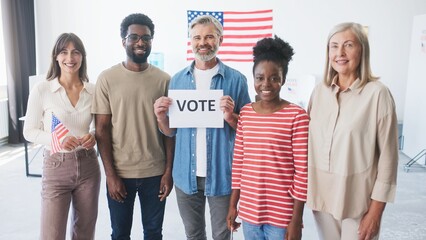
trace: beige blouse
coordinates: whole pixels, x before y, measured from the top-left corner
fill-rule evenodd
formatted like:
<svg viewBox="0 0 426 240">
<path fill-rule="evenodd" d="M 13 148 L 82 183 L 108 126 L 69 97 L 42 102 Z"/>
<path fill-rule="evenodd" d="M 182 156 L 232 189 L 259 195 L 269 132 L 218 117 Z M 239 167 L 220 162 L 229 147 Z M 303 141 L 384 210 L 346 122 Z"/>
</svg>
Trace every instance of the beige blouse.
<svg viewBox="0 0 426 240">
<path fill-rule="evenodd" d="M 383 202 L 392 202 L 395 196 L 398 158 L 397 127 L 397 120 L 393 98 L 387 87 L 378 81 L 369 82 L 364 87 L 360 87 L 360 81 L 358 78 L 349 88 L 339 93 L 339 88 L 334 81 L 331 86 L 327 86 L 323 83 L 318 84 L 311 95 L 308 111 L 310 118 L 308 152 L 308 189 L 307 206 L 314 210 L 330 213 L 337 219 L 354 218 L 362 216 L 368 209 L 371 199 Z"/>
</svg>

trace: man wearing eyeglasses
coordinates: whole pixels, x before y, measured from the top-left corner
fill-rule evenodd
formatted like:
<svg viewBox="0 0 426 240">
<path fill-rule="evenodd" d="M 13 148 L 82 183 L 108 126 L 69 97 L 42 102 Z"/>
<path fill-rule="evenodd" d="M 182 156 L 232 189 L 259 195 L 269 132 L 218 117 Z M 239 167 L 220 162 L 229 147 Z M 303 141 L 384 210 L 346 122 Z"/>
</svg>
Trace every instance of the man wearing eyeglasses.
<svg viewBox="0 0 426 240">
<path fill-rule="evenodd" d="M 153 111 L 152 104 L 156 99 L 166 94 L 170 78 L 168 74 L 147 62 L 147 58 L 150 54 L 152 41 L 154 34 L 154 25 L 151 19 L 142 13 L 128 15 L 121 23 L 121 33 L 122 43 L 127 55 L 126 60 L 104 71 L 99 75 L 96 85 L 95 97 L 92 106 L 92 112 L 95 116 L 96 130 L 96 137 L 106 176 L 108 207 L 109 205 L 112 231 L 111 239 L 130 239 L 133 216 L 133 210 L 136 194 L 140 201 L 144 239 L 162 239 L 162 228 L 166 198 L 172 189 L 173 185 L 171 173 L 174 148 L 174 138 L 166 137 L 159 132 L 155 115 Z"/>
</svg>

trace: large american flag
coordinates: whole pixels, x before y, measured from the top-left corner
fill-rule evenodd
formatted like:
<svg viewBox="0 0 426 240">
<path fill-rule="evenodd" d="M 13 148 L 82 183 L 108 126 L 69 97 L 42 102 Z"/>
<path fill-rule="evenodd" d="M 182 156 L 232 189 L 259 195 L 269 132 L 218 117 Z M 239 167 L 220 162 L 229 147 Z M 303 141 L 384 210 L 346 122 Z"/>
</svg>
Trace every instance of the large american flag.
<svg viewBox="0 0 426 240">
<path fill-rule="evenodd" d="M 200 15 L 212 15 L 222 23 L 224 30 L 223 42 L 219 49 L 218 56 L 222 61 L 235 62 L 253 62 L 253 47 L 256 43 L 259 40 L 266 37 L 272 37 L 273 33 L 273 17 L 272 10 L 264 10 L 240 12 L 241 11 L 203 11 L 187 10 L 188 25 L 196 17 Z M 187 61 L 191 61 L 194 60 L 194 55 L 192 51 L 191 42 L 188 34 L 187 53 Z"/>
<path fill-rule="evenodd" d="M 57 117 L 52 113 L 52 117 L 51 136 L 52 134 L 51 150 L 50 155 L 52 155 L 57 152 L 61 150 L 62 150 L 61 143 L 66 136 L 69 131 Z"/>
</svg>

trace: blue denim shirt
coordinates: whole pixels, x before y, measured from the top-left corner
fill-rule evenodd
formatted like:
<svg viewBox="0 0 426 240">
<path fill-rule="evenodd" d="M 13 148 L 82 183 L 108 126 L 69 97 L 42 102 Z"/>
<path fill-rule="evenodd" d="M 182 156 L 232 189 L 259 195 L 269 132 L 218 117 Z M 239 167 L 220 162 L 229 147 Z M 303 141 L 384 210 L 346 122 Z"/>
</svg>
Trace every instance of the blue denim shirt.
<svg viewBox="0 0 426 240">
<path fill-rule="evenodd" d="M 219 196 L 231 194 L 231 176 L 232 158 L 235 135 L 236 131 L 225 122 L 224 128 L 206 128 L 207 156 L 207 170 L 205 192 L 205 196 Z M 196 128 L 178 128 L 176 132 L 176 143 L 173 167 L 173 179 L 176 186 L 187 194 L 193 194 L 197 192 L 196 165 Z M 240 72 L 225 65 L 218 59 L 219 68 L 218 72 L 212 79 L 210 89 L 223 89 L 224 95 L 230 95 L 235 103 L 234 113 L 239 113 L 240 109 L 246 104 L 250 102 L 246 77 Z M 169 85 L 169 89 L 196 89 L 196 87 L 193 73 L 195 61 L 191 65 L 174 75 L 171 80 Z"/>
</svg>

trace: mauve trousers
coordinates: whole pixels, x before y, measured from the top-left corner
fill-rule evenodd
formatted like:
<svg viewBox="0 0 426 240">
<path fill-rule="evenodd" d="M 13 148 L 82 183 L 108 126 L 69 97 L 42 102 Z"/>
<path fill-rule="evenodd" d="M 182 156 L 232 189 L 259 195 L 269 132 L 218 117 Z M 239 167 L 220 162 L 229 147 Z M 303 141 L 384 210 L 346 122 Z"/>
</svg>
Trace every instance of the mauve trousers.
<svg viewBox="0 0 426 240">
<path fill-rule="evenodd" d="M 44 150 L 44 157 L 42 178 L 41 205 L 41 219 L 40 240 L 65 240 L 66 236 L 67 220 L 71 201 L 72 207 L 71 227 L 70 232 L 72 240 L 90 240 L 94 239 L 96 222 L 98 211 L 98 204 L 100 185 L 100 169 L 95 149 L 86 150 L 82 149 L 77 151 L 69 153 L 56 153 L 51 156 L 49 151 Z"/>
</svg>

